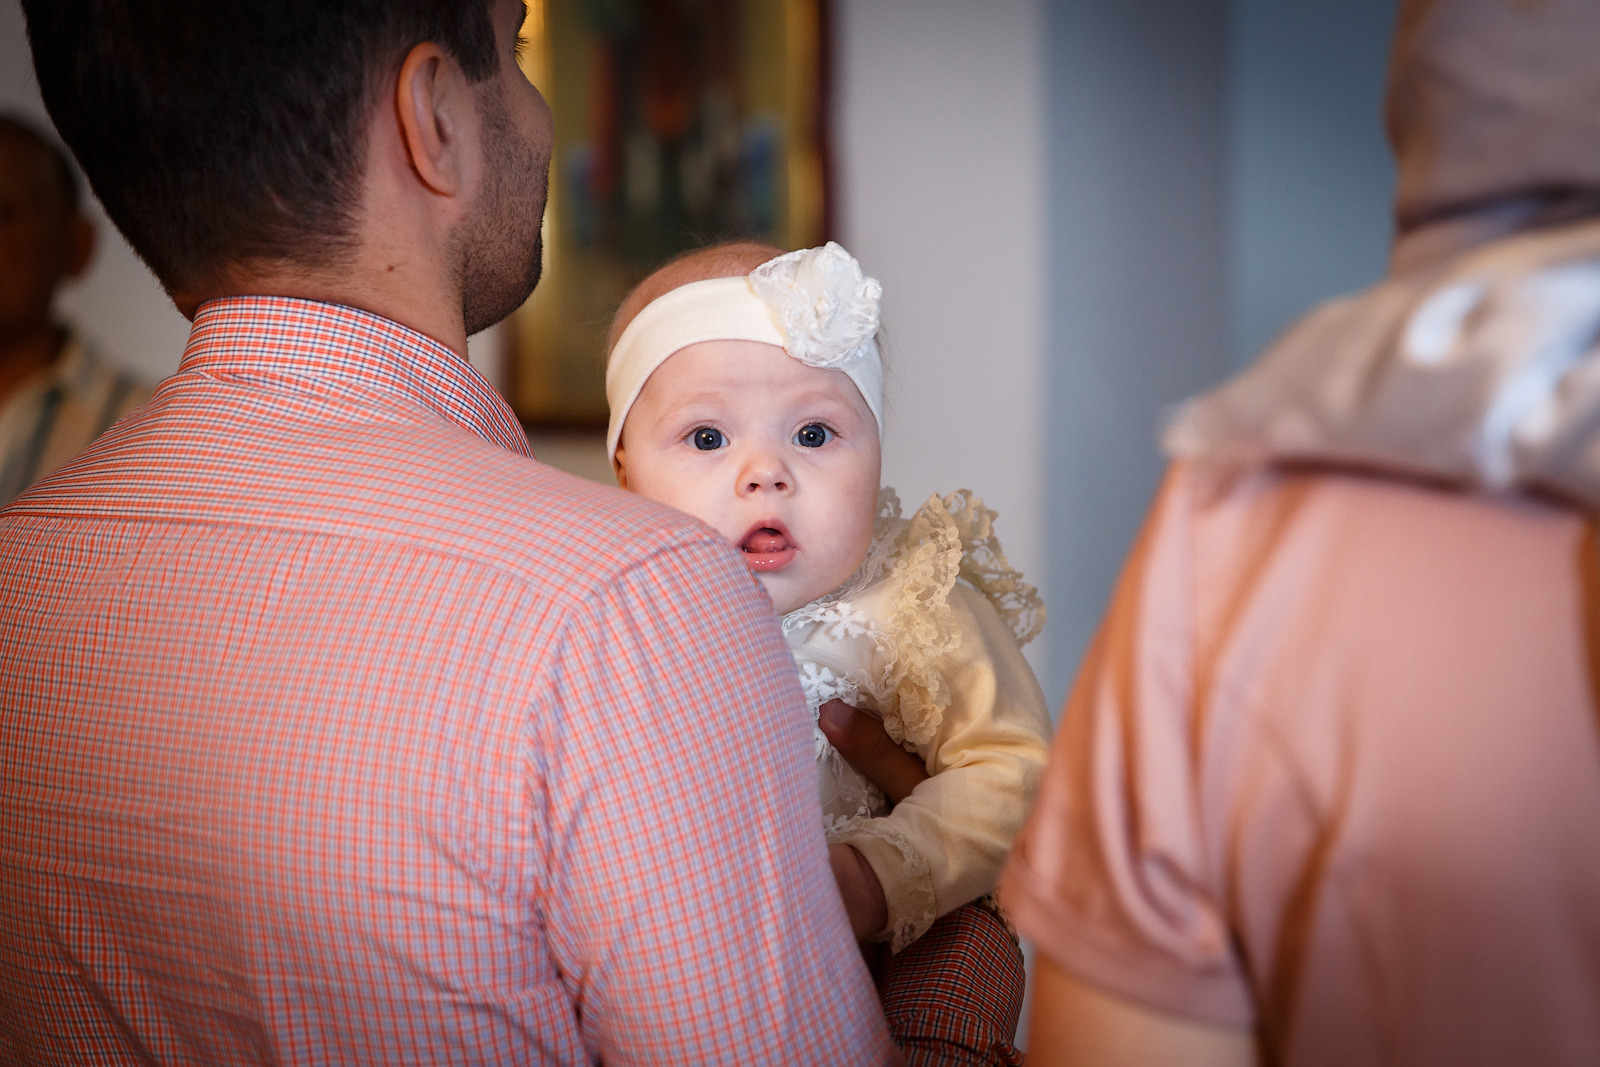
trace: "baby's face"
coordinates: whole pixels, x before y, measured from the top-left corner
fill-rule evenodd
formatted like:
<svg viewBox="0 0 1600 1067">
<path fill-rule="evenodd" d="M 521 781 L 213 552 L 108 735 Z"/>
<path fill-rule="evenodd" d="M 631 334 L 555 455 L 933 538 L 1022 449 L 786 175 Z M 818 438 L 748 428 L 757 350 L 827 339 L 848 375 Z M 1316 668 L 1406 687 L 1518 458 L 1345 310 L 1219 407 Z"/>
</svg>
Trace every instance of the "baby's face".
<svg viewBox="0 0 1600 1067">
<path fill-rule="evenodd" d="M 624 486 L 703 520 L 735 545 L 764 585 L 778 612 L 786 613 L 838 587 L 859 567 L 870 546 L 882 464 L 875 418 L 853 382 L 842 371 L 806 366 L 773 345 L 737 339 L 693 344 L 672 355 L 653 372 L 626 418 L 617 455 L 619 479 Z"/>
</svg>

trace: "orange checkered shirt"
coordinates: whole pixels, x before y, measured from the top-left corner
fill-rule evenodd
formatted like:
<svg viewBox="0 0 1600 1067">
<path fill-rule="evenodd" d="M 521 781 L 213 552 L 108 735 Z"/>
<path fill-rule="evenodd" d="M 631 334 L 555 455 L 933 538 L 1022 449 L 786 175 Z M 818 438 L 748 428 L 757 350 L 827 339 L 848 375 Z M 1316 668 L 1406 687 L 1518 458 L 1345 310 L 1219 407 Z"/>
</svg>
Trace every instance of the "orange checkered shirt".
<svg viewBox="0 0 1600 1067">
<path fill-rule="evenodd" d="M 78 459 L 0 513 L 0 1059 L 9 1062 L 279 1064 L 880 1063 L 895 1056 L 826 865 L 804 704 L 770 606 L 728 547 L 699 524 L 643 499 L 572 478 L 532 461 L 512 412 L 462 359 L 430 339 L 362 311 L 282 298 L 234 298 L 202 307 L 178 373 Z"/>
</svg>

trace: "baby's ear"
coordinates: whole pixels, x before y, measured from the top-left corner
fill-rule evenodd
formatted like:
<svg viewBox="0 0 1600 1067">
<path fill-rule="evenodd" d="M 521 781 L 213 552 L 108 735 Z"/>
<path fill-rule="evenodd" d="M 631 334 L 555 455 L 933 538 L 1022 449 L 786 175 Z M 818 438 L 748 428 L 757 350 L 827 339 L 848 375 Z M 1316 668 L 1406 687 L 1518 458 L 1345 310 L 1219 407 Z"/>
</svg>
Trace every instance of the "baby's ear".
<svg viewBox="0 0 1600 1067">
<path fill-rule="evenodd" d="M 612 461 L 613 470 L 619 486 L 624 490 L 628 489 L 625 465 L 625 454 L 623 446 L 619 443 L 615 451 Z"/>
</svg>

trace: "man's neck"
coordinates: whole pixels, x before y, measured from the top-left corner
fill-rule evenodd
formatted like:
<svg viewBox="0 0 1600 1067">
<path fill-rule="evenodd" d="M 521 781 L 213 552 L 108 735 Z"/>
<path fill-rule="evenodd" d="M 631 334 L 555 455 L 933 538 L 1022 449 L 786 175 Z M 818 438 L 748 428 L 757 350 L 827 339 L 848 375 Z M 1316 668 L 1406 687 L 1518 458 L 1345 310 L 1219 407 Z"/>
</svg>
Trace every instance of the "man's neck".
<svg viewBox="0 0 1600 1067">
<path fill-rule="evenodd" d="M 462 269 L 456 238 L 466 218 L 467 186 L 464 179 L 448 190 L 421 178 L 412 145 L 403 129 L 397 97 L 374 110 L 369 131 L 359 210 L 353 214 L 343 250 L 332 265 L 294 257 L 236 262 L 221 276 L 192 291 L 170 290 L 179 311 L 191 318 L 203 301 L 228 296 L 282 296 L 340 304 L 382 316 L 428 336 L 466 357 Z M 460 140 L 468 134 L 477 137 L 476 112 L 471 87 L 450 74 L 451 87 L 428 83 L 445 95 L 411 101 L 430 115 L 443 107 L 445 139 L 427 142 L 442 152 L 447 163 L 476 166 L 475 142 Z M 448 71 L 446 67 L 418 67 L 418 71 Z"/>
<path fill-rule="evenodd" d="M 199 305 L 207 300 L 231 296 L 274 296 L 298 298 L 353 307 L 385 317 L 436 340 L 466 358 L 466 339 L 459 289 L 437 271 L 422 270 L 421 257 L 408 257 L 399 254 L 375 255 L 366 248 L 346 272 L 299 270 L 287 265 L 278 270 L 270 266 L 236 271 L 231 277 L 202 293 L 172 293 L 179 310 L 192 319 Z"/>
<path fill-rule="evenodd" d="M 52 365 L 59 356 L 66 342 L 67 335 L 65 330 L 45 320 L 36 327 L 0 339 L 0 405 L 4 404 L 26 382 Z"/>
</svg>

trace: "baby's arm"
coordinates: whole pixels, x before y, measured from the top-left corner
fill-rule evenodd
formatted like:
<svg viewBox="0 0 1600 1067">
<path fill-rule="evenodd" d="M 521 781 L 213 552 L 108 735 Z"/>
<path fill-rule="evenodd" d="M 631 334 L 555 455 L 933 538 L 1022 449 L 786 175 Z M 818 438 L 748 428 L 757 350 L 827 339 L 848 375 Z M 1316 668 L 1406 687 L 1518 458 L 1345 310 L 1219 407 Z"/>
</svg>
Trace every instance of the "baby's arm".
<svg viewBox="0 0 1600 1067">
<path fill-rule="evenodd" d="M 819 728 L 843 758 L 882 790 L 891 803 L 898 803 L 929 777 L 922 760 L 894 744 L 879 720 L 837 699 L 821 705 L 818 718 Z M 858 850 L 846 843 L 829 845 L 831 866 L 856 937 L 861 940 L 886 928 L 888 919 L 886 897 L 876 873 Z"/>
<path fill-rule="evenodd" d="M 853 846 L 876 874 L 886 897 L 887 933 L 897 949 L 915 939 L 938 917 L 994 889 L 1005 858 L 1027 812 L 1048 756 L 1049 720 L 1041 689 L 1004 623 L 982 594 L 958 582 L 949 598 L 963 639 L 959 648 L 939 662 L 953 695 L 933 739 L 919 749 L 931 774 L 885 818 L 862 820 L 834 838 L 836 844 Z"/>
<path fill-rule="evenodd" d="M 886 927 L 888 922 L 887 901 L 882 885 L 876 874 L 859 851 L 850 845 L 836 843 L 828 845 L 830 864 L 854 934 L 858 941 L 867 939 Z"/>
</svg>

